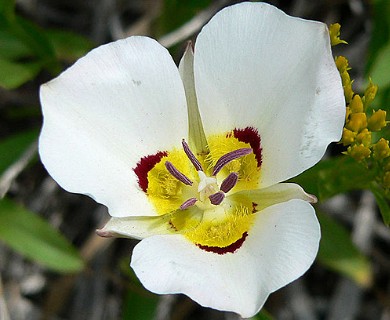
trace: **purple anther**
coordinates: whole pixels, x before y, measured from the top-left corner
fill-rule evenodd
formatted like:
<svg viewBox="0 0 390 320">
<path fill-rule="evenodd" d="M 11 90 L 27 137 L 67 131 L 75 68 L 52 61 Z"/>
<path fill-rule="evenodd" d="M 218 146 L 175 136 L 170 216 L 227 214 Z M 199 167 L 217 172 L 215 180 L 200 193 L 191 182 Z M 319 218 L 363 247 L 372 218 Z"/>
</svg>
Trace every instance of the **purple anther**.
<svg viewBox="0 0 390 320">
<path fill-rule="evenodd" d="M 183 183 L 187 185 L 192 185 L 193 183 L 193 182 L 176 168 L 171 162 L 167 161 L 166 160 L 165 165 L 169 173 L 178 180 Z"/>
<path fill-rule="evenodd" d="M 217 162 L 215 166 L 214 165 L 213 174 L 214 176 L 227 164 L 232 161 L 236 159 L 249 154 L 253 152 L 252 148 L 241 148 L 243 149 L 238 149 L 234 151 L 228 153 L 220 157 Z"/>
<path fill-rule="evenodd" d="M 209 197 L 211 204 L 215 205 L 219 205 L 224 200 L 225 196 L 225 194 L 221 191 L 218 192 L 213 194 L 209 196 Z"/>
<path fill-rule="evenodd" d="M 195 198 L 189 198 L 189 199 L 182 203 L 180 207 L 181 210 L 184 210 L 194 205 L 197 201 L 197 199 Z"/>
<path fill-rule="evenodd" d="M 225 178 L 221 184 L 220 189 L 222 191 L 225 193 L 229 192 L 236 184 L 238 180 L 238 175 L 236 172 L 232 172 Z"/>
<path fill-rule="evenodd" d="M 189 146 L 183 138 L 182 143 L 182 144 L 184 151 L 191 162 L 198 172 L 199 171 L 203 171 L 202 167 L 200 163 L 193 153 L 192 152 L 189 147 Z"/>
</svg>

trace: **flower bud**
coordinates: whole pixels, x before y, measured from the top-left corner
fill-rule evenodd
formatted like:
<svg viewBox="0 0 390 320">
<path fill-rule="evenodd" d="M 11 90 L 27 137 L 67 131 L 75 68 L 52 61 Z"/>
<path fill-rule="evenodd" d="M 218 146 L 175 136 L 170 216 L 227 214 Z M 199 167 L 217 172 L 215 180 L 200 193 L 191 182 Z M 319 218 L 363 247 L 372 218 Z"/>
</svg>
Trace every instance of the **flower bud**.
<svg viewBox="0 0 390 320">
<path fill-rule="evenodd" d="M 353 143 L 357 134 L 349 129 L 343 128 L 343 133 L 342 137 L 341 142 L 344 146 L 347 146 Z"/>
<path fill-rule="evenodd" d="M 368 119 L 368 128 L 372 131 L 379 131 L 386 126 L 386 111 L 380 109 L 376 111 L 375 111 L 372 116 Z"/>
<path fill-rule="evenodd" d="M 347 152 L 350 156 L 354 158 L 355 160 L 360 161 L 364 160 L 364 159 L 369 157 L 371 153 L 371 150 L 367 147 L 362 144 L 358 145 L 355 145 L 348 147 Z"/>
<path fill-rule="evenodd" d="M 352 99 L 352 100 L 349 105 L 349 109 L 350 108 L 352 113 L 361 113 L 364 111 L 363 107 L 363 103 L 361 98 L 357 93 Z"/>
<path fill-rule="evenodd" d="M 346 125 L 346 128 L 352 131 L 357 133 L 366 128 L 367 126 L 367 118 L 365 113 L 352 113 L 349 118 L 349 120 Z"/>
<path fill-rule="evenodd" d="M 336 57 L 335 61 L 338 71 L 339 69 L 340 74 L 350 69 L 348 64 L 348 60 L 343 56 L 339 56 L 337 57 Z"/>
<path fill-rule="evenodd" d="M 369 106 L 371 103 L 375 98 L 378 88 L 378 86 L 373 84 L 370 79 L 370 82 L 365 91 L 364 96 L 364 103 L 365 107 Z"/>
<path fill-rule="evenodd" d="M 371 133 L 368 129 L 364 129 L 356 136 L 356 140 L 359 144 L 363 144 L 365 146 L 370 147 L 371 145 Z"/>
<path fill-rule="evenodd" d="M 352 82 L 349 83 L 345 85 L 343 85 L 345 99 L 347 103 L 350 103 L 354 94 L 352 87 Z"/>
<path fill-rule="evenodd" d="M 341 25 L 338 23 L 334 23 L 329 26 L 329 31 L 331 43 L 332 47 L 333 46 L 340 44 L 340 43 L 347 44 L 347 42 L 343 40 L 340 39 L 340 31 Z"/>
<path fill-rule="evenodd" d="M 388 142 L 385 138 L 381 138 L 374 146 L 373 144 L 373 157 L 377 160 L 381 160 L 390 156 L 389 140 Z"/>
<path fill-rule="evenodd" d="M 383 177 L 383 186 L 386 188 L 390 188 L 390 171 L 387 172 L 386 171 Z"/>
<path fill-rule="evenodd" d="M 351 113 L 352 113 L 350 108 L 349 107 L 348 105 L 346 108 L 346 112 L 345 121 L 347 122 Z"/>
</svg>

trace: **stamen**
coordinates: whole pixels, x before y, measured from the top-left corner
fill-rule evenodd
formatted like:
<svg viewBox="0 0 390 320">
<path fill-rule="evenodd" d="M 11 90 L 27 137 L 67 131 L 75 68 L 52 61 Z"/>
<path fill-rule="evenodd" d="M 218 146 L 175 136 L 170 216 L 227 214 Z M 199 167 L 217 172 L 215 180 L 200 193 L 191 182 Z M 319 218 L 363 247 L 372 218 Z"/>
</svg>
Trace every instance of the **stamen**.
<svg viewBox="0 0 390 320">
<path fill-rule="evenodd" d="M 167 161 L 166 160 L 165 165 L 169 173 L 178 180 L 183 183 L 190 186 L 194 183 L 193 182 L 176 168 L 171 162 Z"/>
<path fill-rule="evenodd" d="M 253 152 L 252 148 L 241 148 L 243 149 L 238 149 L 234 151 L 228 153 L 220 157 L 214 167 L 212 175 L 213 173 L 214 177 L 225 165 L 234 160 L 241 157 L 249 154 Z"/>
<path fill-rule="evenodd" d="M 238 180 L 238 175 L 236 172 L 232 172 L 225 178 L 221 184 L 220 189 L 222 191 L 225 193 L 229 192 L 236 184 Z"/>
<path fill-rule="evenodd" d="M 199 161 L 198 160 L 192 152 L 189 147 L 189 146 L 183 138 L 182 143 L 182 144 L 184 151 L 189 159 L 196 169 L 198 171 L 203 171 L 202 167 Z"/>
<path fill-rule="evenodd" d="M 225 196 L 223 192 L 221 191 L 218 192 L 213 194 L 209 196 L 210 202 L 214 205 L 219 205 L 224 200 Z"/>
<path fill-rule="evenodd" d="M 181 211 L 182 210 L 184 210 L 194 205 L 197 201 L 197 199 L 195 198 L 191 198 L 187 200 L 180 206 Z"/>
</svg>

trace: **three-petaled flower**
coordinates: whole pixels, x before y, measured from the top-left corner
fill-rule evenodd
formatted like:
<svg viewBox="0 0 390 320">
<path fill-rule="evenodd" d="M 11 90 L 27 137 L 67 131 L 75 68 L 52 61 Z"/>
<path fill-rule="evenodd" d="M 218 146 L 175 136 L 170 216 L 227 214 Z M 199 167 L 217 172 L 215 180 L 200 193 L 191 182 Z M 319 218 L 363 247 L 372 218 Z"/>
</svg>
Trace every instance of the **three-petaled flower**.
<svg viewBox="0 0 390 320">
<path fill-rule="evenodd" d="M 184 293 L 202 305 L 222 310 L 234 311 L 247 318 L 260 310 L 269 294 L 302 275 L 312 263 L 317 253 L 320 236 L 320 228 L 311 204 L 316 198 L 305 193 L 298 185 L 282 182 L 311 167 L 321 159 L 329 143 L 340 139 L 344 121 L 345 106 L 341 81 L 331 54 L 328 30 L 324 24 L 290 17 L 274 7 L 263 3 L 242 3 L 222 10 L 202 29 L 196 41 L 194 51 L 188 46 L 178 69 L 166 49 L 148 37 L 130 37 L 95 49 L 54 80 L 42 86 L 41 95 L 44 123 L 40 139 L 40 155 L 48 171 L 60 185 L 68 191 L 86 194 L 108 207 L 112 219 L 97 233 L 103 236 L 121 236 L 143 239 L 133 250 L 131 265 L 144 286 L 155 293 Z"/>
</svg>

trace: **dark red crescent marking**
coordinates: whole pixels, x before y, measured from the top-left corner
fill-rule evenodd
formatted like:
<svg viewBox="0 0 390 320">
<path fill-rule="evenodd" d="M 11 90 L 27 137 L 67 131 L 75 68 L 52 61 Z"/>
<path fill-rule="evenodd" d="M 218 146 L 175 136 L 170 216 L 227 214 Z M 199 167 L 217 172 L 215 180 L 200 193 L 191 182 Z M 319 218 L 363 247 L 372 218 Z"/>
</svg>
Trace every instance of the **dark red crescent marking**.
<svg viewBox="0 0 390 320">
<path fill-rule="evenodd" d="M 148 172 L 152 169 L 153 169 L 156 164 L 160 162 L 162 158 L 168 155 L 168 153 L 166 152 L 161 152 L 161 151 L 153 155 L 149 155 L 144 157 L 142 157 L 133 170 L 137 176 L 138 178 L 138 184 L 141 189 L 145 192 L 147 192 L 148 184 L 148 178 L 147 180 Z"/>
<path fill-rule="evenodd" d="M 196 244 L 199 248 L 208 252 L 216 253 L 220 255 L 222 255 L 228 253 L 233 253 L 241 247 L 245 240 L 248 235 L 248 233 L 246 232 L 244 233 L 243 233 L 242 237 L 235 242 L 226 247 L 206 246 L 198 244 Z"/>
<path fill-rule="evenodd" d="M 252 127 L 247 127 L 243 129 L 234 129 L 233 132 L 234 137 L 238 139 L 240 141 L 245 143 L 249 143 L 255 155 L 255 157 L 257 161 L 257 167 L 260 167 L 262 163 L 262 156 L 261 139 L 257 129 L 256 129 Z"/>
</svg>

